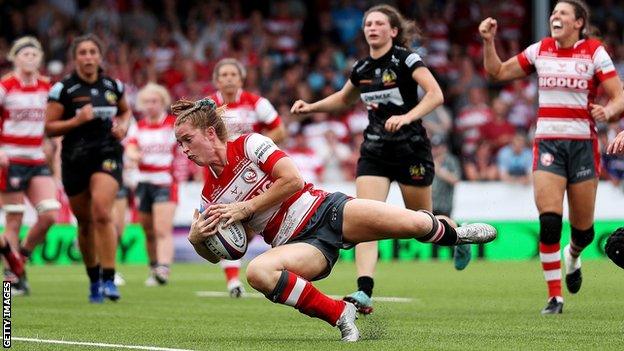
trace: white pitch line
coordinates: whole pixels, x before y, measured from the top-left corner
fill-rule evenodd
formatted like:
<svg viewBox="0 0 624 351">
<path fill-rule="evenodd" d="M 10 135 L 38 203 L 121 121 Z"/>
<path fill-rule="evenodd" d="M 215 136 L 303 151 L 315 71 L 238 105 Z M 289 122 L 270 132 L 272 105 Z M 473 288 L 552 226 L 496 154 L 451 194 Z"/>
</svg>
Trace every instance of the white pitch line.
<svg viewBox="0 0 624 351">
<path fill-rule="evenodd" d="M 397 297 L 382 297 L 373 297 L 374 301 L 386 302 L 407 303 L 418 301 L 418 299 Z M 221 291 L 197 291 L 195 296 L 202 297 L 229 297 L 229 293 Z M 244 293 L 241 297 L 250 298 L 265 298 L 264 294 L 256 293 Z M 344 296 L 332 295 L 328 296 L 335 299 L 340 299 Z"/>
<path fill-rule="evenodd" d="M 46 344 L 63 344 L 68 345 L 91 346 L 107 348 L 118 348 L 143 350 L 162 351 L 192 351 L 194 350 L 182 349 L 166 348 L 162 347 L 146 346 L 125 345 L 119 344 L 95 343 L 89 342 L 70 341 L 60 340 L 38 339 L 34 338 L 12 337 L 12 340 L 18 341 L 29 342 L 41 343 Z"/>
</svg>

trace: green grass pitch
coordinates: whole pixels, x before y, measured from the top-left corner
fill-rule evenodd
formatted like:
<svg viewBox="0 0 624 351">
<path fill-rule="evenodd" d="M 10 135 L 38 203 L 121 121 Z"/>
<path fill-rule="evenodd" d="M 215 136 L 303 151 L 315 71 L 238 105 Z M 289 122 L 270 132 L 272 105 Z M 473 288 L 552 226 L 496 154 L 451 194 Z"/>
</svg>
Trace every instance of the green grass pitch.
<svg viewBox="0 0 624 351">
<path fill-rule="evenodd" d="M 517 262 L 474 262 L 463 272 L 454 271 L 450 262 L 404 262 L 382 263 L 378 267 L 375 295 L 413 298 L 411 303 L 376 302 L 374 314 L 357 320 L 363 338 L 356 344 L 339 343 L 339 331 L 320 320 L 310 318 L 287 306 L 276 305 L 263 298 L 248 298 L 237 300 L 221 297 L 198 297 L 196 291 L 224 291 L 223 275 L 219 267 L 208 264 L 178 264 L 172 268 L 172 280 L 168 286 L 148 288 L 143 285 L 148 270 L 142 266 L 119 266 L 128 283 L 122 289 L 121 302 L 93 305 L 87 304 L 87 279 L 82 266 L 42 266 L 28 267 L 32 293 L 29 297 L 14 297 L 12 307 L 12 336 L 18 337 L 200 350 L 505 350 L 624 350 L 624 272 L 607 260 L 590 260 L 583 263 L 584 285 L 578 295 L 565 294 L 564 314 L 557 316 L 541 316 L 539 312 L 546 302 L 546 289 L 539 264 L 536 260 Z M 340 295 L 353 291 L 355 270 L 353 263 L 338 263 L 330 277 L 314 284 L 326 293 Z M 100 347 L 43 344 L 13 340 L 14 350 L 108 350 Z"/>
</svg>

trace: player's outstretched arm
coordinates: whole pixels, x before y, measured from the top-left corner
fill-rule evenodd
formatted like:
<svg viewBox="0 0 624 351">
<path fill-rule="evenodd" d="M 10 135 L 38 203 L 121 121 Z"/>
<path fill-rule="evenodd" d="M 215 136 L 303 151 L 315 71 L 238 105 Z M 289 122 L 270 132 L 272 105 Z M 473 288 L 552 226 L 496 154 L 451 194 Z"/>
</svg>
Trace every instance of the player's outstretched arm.
<svg viewBox="0 0 624 351">
<path fill-rule="evenodd" d="M 359 89 L 357 88 L 348 80 L 340 91 L 338 91 L 331 95 L 319 101 L 312 103 L 308 103 L 302 100 L 297 100 L 291 108 L 291 114 L 305 114 L 319 112 L 329 112 L 327 113 L 339 112 L 346 109 L 352 105 L 357 101 L 359 94 Z"/>
</svg>

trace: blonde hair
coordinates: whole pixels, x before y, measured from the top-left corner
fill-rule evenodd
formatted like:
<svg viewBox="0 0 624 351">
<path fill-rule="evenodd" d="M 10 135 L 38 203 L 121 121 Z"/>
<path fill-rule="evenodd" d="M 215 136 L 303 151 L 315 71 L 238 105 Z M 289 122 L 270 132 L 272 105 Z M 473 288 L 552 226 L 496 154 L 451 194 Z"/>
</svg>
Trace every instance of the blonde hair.
<svg viewBox="0 0 624 351">
<path fill-rule="evenodd" d="M 220 60 L 219 60 L 215 66 L 213 72 L 213 81 L 216 82 L 218 77 L 219 72 L 221 68 L 222 67 L 226 65 L 232 65 L 236 67 L 239 72 L 242 81 L 244 81 L 246 77 L 246 70 L 243 64 L 238 60 L 234 58 L 224 58 Z"/>
<path fill-rule="evenodd" d="M 171 97 L 169 93 L 165 87 L 161 85 L 154 83 L 147 83 L 144 87 L 140 89 L 137 95 L 137 109 L 141 111 L 144 109 L 143 101 L 148 94 L 154 94 L 159 95 L 161 99 L 165 110 L 171 103 Z"/>
<path fill-rule="evenodd" d="M 188 123 L 195 128 L 204 130 L 210 127 L 214 128 L 218 137 L 222 142 L 226 142 L 228 138 L 228 134 L 226 126 L 223 120 L 223 116 L 226 109 L 226 106 L 217 107 L 216 103 L 211 99 L 207 97 L 197 101 L 183 99 L 176 101 L 171 107 L 172 112 L 176 117 L 175 128 L 184 123 Z"/>
<path fill-rule="evenodd" d="M 15 40 L 9 51 L 7 55 L 7 59 L 12 62 L 14 62 L 15 58 L 19 51 L 25 48 L 30 47 L 34 48 L 40 52 L 43 57 L 43 50 L 41 45 L 39 41 L 35 37 L 31 36 L 25 36 Z"/>
</svg>

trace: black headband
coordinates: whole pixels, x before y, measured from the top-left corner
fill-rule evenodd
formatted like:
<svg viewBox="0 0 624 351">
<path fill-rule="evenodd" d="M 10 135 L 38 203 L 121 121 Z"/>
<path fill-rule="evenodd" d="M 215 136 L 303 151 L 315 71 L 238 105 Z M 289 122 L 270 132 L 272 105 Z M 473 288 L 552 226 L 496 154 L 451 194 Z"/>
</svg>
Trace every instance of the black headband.
<svg viewBox="0 0 624 351">
<path fill-rule="evenodd" d="M 19 52 L 20 51 L 26 48 L 31 47 L 36 49 L 39 50 L 39 49 L 37 46 L 30 42 L 28 42 L 18 46 L 15 50 L 14 55 L 17 55 Z"/>
</svg>

